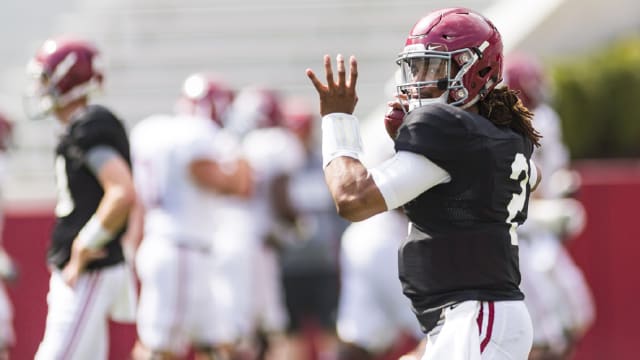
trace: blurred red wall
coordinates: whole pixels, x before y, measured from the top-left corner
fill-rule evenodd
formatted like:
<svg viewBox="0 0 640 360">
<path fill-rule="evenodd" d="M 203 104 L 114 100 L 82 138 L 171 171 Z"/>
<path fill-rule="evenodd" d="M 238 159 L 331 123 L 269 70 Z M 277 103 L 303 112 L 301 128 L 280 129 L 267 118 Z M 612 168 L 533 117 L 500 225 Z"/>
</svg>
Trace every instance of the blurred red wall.
<svg viewBox="0 0 640 360">
<path fill-rule="evenodd" d="M 581 175 L 584 183 L 577 197 L 586 207 L 588 219 L 584 232 L 570 243 L 569 247 L 578 265 L 582 268 L 594 294 L 597 308 L 597 320 L 579 347 L 575 359 L 585 360 L 610 358 L 620 360 L 637 358 L 640 335 L 640 307 L 634 304 L 640 297 L 640 270 L 633 265 L 640 264 L 640 217 L 635 207 L 640 201 L 640 162 L 582 162 L 574 165 Z M 44 205 L 27 208 L 7 208 L 4 230 L 4 246 L 18 264 L 20 275 L 17 282 L 7 287 L 15 309 L 14 325 L 18 342 L 12 351 L 12 359 L 20 360 L 33 358 L 43 331 L 46 313 L 46 294 L 48 286 L 48 272 L 45 265 L 45 254 L 50 230 L 53 224 L 52 207 Z M 126 359 L 136 336 L 134 326 L 112 324 L 110 359 Z"/>
<path fill-rule="evenodd" d="M 37 206 L 7 208 L 3 236 L 3 244 L 6 250 L 12 257 L 17 264 L 19 275 L 17 281 L 6 286 L 14 308 L 14 327 L 16 335 L 16 343 L 10 355 L 13 360 L 33 359 L 44 330 L 47 309 L 46 304 L 46 294 L 48 290 L 49 273 L 46 264 L 46 251 L 49 239 L 49 235 L 54 222 L 53 207 L 44 204 Z M 127 359 L 135 339 L 135 326 L 112 323 L 110 327 L 110 359 L 115 360 Z"/>
<path fill-rule="evenodd" d="M 583 270 L 595 297 L 597 316 L 595 324 L 587 334 L 580 346 L 575 358 L 580 360 L 613 359 L 637 359 L 640 334 L 640 309 L 636 302 L 640 297 L 640 248 L 640 216 L 636 207 L 640 200 L 640 161 L 609 161 L 605 162 L 585 161 L 574 165 L 582 177 L 583 185 L 577 197 L 586 208 L 588 218 L 586 227 L 582 234 L 568 245 L 576 262 Z"/>
</svg>

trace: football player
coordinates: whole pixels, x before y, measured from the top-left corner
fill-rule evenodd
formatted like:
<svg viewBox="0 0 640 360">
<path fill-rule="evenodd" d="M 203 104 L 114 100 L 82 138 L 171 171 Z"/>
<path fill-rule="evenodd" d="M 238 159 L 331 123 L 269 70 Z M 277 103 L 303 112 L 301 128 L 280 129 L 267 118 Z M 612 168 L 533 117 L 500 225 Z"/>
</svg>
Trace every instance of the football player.
<svg viewBox="0 0 640 360">
<path fill-rule="evenodd" d="M 266 346 L 257 351 L 273 358 L 287 358 L 280 352 L 286 349 L 284 337 L 288 321 L 284 300 L 277 252 L 288 232 L 278 223 L 273 195 L 278 182 L 282 181 L 302 165 L 304 160 L 304 149 L 296 137 L 284 127 L 280 94 L 274 89 L 261 85 L 251 85 L 241 89 L 236 95 L 231 107 L 226 128 L 242 138 L 242 153 L 255 173 L 255 191 L 249 200 L 228 205 L 223 215 L 228 219 L 221 230 L 224 234 L 220 238 L 226 249 L 221 249 L 230 260 L 226 264 L 233 276 L 233 289 L 238 307 L 237 314 L 244 337 L 250 339 L 257 330 Z M 249 266 L 239 266 L 245 263 Z"/>
<path fill-rule="evenodd" d="M 340 238 L 348 223 L 336 214 L 331 196 L 325 184 L 322 169 L 322 156 L 317 145 L 318 133 L 317 115 L 307 99 L 296 96 L 287 98 L 284 102 L 284 126 L 297 136 L 304 148 L 304 165 L 285 178 L 275 190 L 276 209 L 280 217 L 289 221 L 290 225 L 295 231 L 295 241 L 285 243 L 280 254 L 280 261 L 287 308 L 290 320 L 288 331 L 290 357 L 303 360 L 307 359 L 324 358 L 335 353 L 337 344 L 336 325 L 339 285 L 339 258 L 338 253 Z"/>
<path fill-rule="evenodd" d="M 564 240 L 575 236 L 584 226 L 584 210 L 579 202 L 568 197 L 575 189 L 577 183 L 558 180 L 575 178 L 569 168 L 569 153 L 563 142 L 560 119 L 548 102 L 547 96 L 549 92 L 542 66 L 534 57 L 523 53 L 514 53 L 506 57 L 504 73 L 506 83 L 510 88 L 519 91 L 518 95 L 524 105 L 534 113 L 533 123 L 542 135 L 541 148 L 534 151 L 532 158 L 550 180 L 542 182 L 540 188 L 531 199 L 528 222 L 518 230 L 521 238 L 521 270 L 523 274 L 522 289 L 527 295 L 525 301 L 531 313 L 534 331 L 534 341 L 530 359 L 562 359 L 569 355 L 594 320 L 595 312 L 592 295 L 580 268 L 576 265 L 564 245 Z"/>
<path fill-rule="evenodd" d="M 342 54 L 337 56 L 337 80 L 328 54 L 324 56 L 325 85 L 310 68 L 306 72 L 319 95 L 323 134 L 323 162 L 326 180 L 335 202 L 338 213 L 352 221 L 361 221 L 381 212 L 402 207 L 410 222 L 408 236 L 399 248 L 399 274 L 404 294 L 408 297 L 428 339 L 423 359 L 525 359 L 530 351 L 532 339 L 531 321 L 519 287 L 517 226 L 526 220 L 528 197 L 539 181 L 537 170 L 529 158 L 540 137 L 531 124 L 532 115 L 519 101 L 514 91 L 495 87 L 502 79 L 503 46 L 499 32 L 491 22 L 479 13 L 465 8 L 448 8 L 430 12 L 413 26 L 397 59 L 403 81 L 397 86 L 399 99 L 390 103 L 388 132 L 394 138 L 396 155 L 376 167 L 366 168 L 361 161 L 362 151 L 358 119 L 352 115 L 357 101 L 356 86 L 358 71 L 356 58 L 351 56 L 348 76 Z"/>
<path fill-rule="evenodd" d="M 186 79 L 176 115 L 154 115 L 140 121 L 132 130 L 131 142 L 135 184 L 144 210 L 144 235 L 136 256 L 136 267 L 141 283 L 140 303 L 137 322 L 139 341 L 133 354 L 135 359 L 169 359 L 186 356 L 192 346 L 198 359 L 215 359 L 228 357 L 236 337 L 224 295 L 211 280 L 214 264 L 214 236 L 222 218 L 217 215 L 223 206 L 222 197 L 226 195 L 247 196 L 252 192 L 252 174 L 246 162 L 238 157 L 238 142 L 220 129 L 216 105 L 212 100 L 210 80 L 206 75 L 196 74 Z"/>
<path fill-rule="evenodd" d="M 103 75 L 99 65 L 99 51 L 90 43 L 82 39 L 66 36 L 47 39 L 29 63 L 27 69 L 33 80 L 25 99 L 27 114 L 35 119 L 52 113 L 64 128 L 55 151 L 55 169 L 58 194 L 55 214 L 57 218 L 48 252 L 51 275 L 47 297 L 48 311 L 44 336 L 36 354 L 35 359 L 106 359 L 108 350 L 108 320 L 134 322 L 136 296 L 132 274 L 124 259 L 120 240 L 126 226 L 127 217 L 135 201 L 135 195 L 130 166 L 128 137 L 122 122 L 106 107 L 89 104 L 90 94 L 101 86 Z"/>
</svg>

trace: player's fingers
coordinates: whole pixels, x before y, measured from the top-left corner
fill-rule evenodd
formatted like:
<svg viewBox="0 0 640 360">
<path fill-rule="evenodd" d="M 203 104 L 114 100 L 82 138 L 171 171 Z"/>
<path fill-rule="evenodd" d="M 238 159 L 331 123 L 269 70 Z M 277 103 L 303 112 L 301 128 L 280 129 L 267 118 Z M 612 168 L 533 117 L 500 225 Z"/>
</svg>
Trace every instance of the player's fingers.
<svg viewBox="0 0 640 360">
<path fill-rule="evenodd" d="M 324 62 L 325 72 L 326 74 L 327 86 L 329 89 L 335 87 L 334 77 L 333 72 L 331 61 L 331 59 L 329 55 L 325 55 L 324 58 Z"/>
<path fill-rule="evenodd" d="M 342 54 L 338 54 L 336 58 L 338 75 L 338 80 L 337 84 L 339 87 L 345 85 L 345 81 L 346 77 L 345 70 L 344 58 Z"/>
<path fill-rule="evenodd" d="M 403 104 L 397 101 L 391 101 L 393 102 L 388 102 L 388 107 L 399 110 L 403 110 L 404 106 Z"/>
<path fill-rule="evenodd" d="M 317 92 L 320 93 L 326 91 L 326 88 L 311 69 L 307 69 L 306 72 L 307 77 L 310 79 Z"/>
<path fill-rule="evenodd" d="M 350 77 L 348 87 L 355 89 L 356 84 L 358 75 L 358 69 L 356 57 L 352 55 L 350 58 Z"/>
</svg>

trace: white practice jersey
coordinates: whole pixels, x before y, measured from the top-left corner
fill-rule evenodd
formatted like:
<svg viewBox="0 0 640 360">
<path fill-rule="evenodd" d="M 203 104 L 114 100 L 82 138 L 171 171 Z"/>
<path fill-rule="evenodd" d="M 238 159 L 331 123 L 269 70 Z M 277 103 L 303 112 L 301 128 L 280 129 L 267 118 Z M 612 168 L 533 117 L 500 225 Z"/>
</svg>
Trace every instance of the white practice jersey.
<svg viewBox="0 0 640 360">
<path fill-rule="evenodd" d="M 249 200 L 248 204 L 252 220 L 255 224 L 258 234 L 265 235 L 273 229 L 274 217 L 270 202 L 271 191 L 270 187 L 275 178 L 282 175 L 289 175 L 302 166 L 305 158 L 304 149 L 294 134 L 283 128 L 273 127 L 271 128 L 258 129 L 247 134 L 242 143 L 242 153 L 249 163 L 254 172 L 255 185 L 254 196 Z"/>
<path fill-rule="evenodd" d="M 543 136 L 540 142 L 541 146 L 535 149 L 532 155 L 532 158 L 535 164 L 540 167 L 543 179 L 536 191 L 540 195 L 545 198 L 556 196 L 557 190 L 552 188 L 553 183 L 549 181 L 554 173 L 567 167 L 569 162 L 569 154 L 567 149 L 563 142 L 561 125 L 560 120 L 556 112 L 549 106 L 545 104 L 541 104 L 534 109 L 534 115 L 533 124 L 537 131 Z"/>
<path fill-rule="evenodd" d="M 534 346 L 548 346 L 553 353 L 561 353 L 566 351 L 567 339 L 565 335 L 567 331 L 584 330 L 590 326 L 595 316 L 595 308 L 590 290 L 582 272 L 574 262 L 562 241 L 562 237 L 571 237 L 582 231 L 586 220 L 584 209 L 577 200 L 562 198 L 562 189 L 552 180 L 553 174 L 569 167 L 569 153 L 563 142 L 561 124 L 557 114 L 548 104 L 541 104 L 533 110 L 534 115 L 533 124 L 542 136 L 540 148 L 535 149 L 532 158 L 542 172 L 542 181 L 530 201 L 527 221 L 517 229 L 521 239 L 519 250 L 520 266 L 522 277 L 521 288 L 525 294 L 525 302 L 530 312 L 534 331 Z"/>
<path fill-rule="evenodd" d="M 284 174 L 289 174 L 303 165 L 304 151 L 298 140 L 287 130 L 279 128 L 256 129 L 245 136 L 242 146 L 242 155 L 248 161 L 254 172 L 254 191 L 251 198 L 243 199 L 227 196 L 219 216 L 222 221 L 216 232 L 214 244 L 218 260 L 219 271 L 229 280 L 234 314 L 242 335 L 249 335 L 254 327 L 259 326 L 267 330 L 283 331 L 286 321 L 286 314 L 281 297 L 278 268 L 272 249 L 263 246 L 264 238 L 274 229 L 275 219 L 271 206 L 271 195 L 270 187 L 275 177 Z"/>
<path fill-rule="evenodd" d="M 137 190 L 146 210 L 145 223 L 145 234 L 170 238 L 196 245 L 209 246 L 211 242 L 211 237 L 217 225 L 216 212 L 220 207 L 220 196 L 198 186 L 190 175 L 189 167 L 191 162 L 198 159 L 211 159 L 223 165 L 232 163 L 236 154 L 232 151 L 238 146 L 234 138 L 222 131 L 211 121 L 207 119 L 184 116 L 155 115 L 145 119 L 135 126 L 131 133 L 131 143 L 134 178 Z"/>
</svg>

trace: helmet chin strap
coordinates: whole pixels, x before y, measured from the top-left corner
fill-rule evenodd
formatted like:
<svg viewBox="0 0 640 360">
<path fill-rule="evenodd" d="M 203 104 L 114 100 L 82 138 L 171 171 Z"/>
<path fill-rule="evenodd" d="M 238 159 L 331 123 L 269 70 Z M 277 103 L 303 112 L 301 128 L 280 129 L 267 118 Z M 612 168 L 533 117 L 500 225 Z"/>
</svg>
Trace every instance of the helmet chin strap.
<svg viewBox="0 0 640 360">
<path fill-rule="evenodd" d="M 477 102 L 480 98 L 480 96 L 478 95 L 471 100 L 465 104 L 464 104 L 459 107 L 462 109 L 467 109 L 477 103 Z"/>
<path fill-rule="evenodd" d="M 486 90 L 487 88 L 491 88 L 491 87 L 494 83 L 493 79 L 488 79 L 485 85 L 483 86 L 483 90 L 478 93 L 475 97 L 465 104 L 459 107 L 463 108 L 461 109 L 466 109 L 472 106 L 477 103 L 480 99 L 484 98 L 488 93 Z"/>
</svg>

